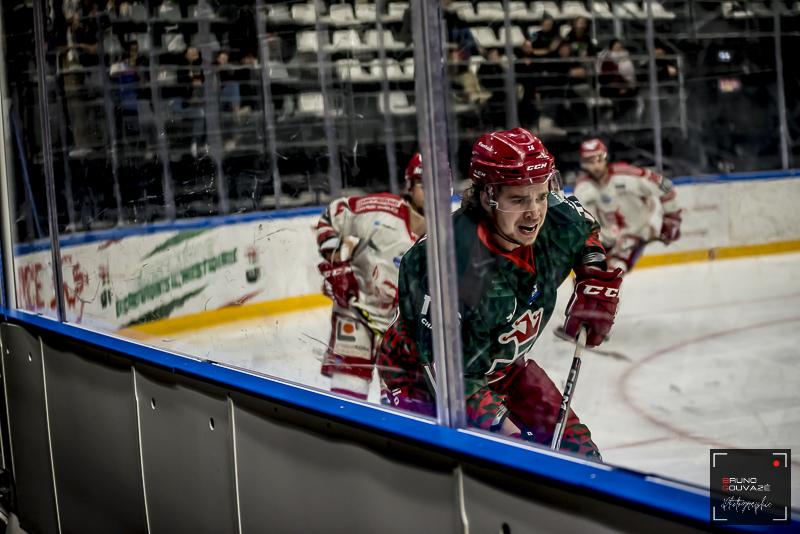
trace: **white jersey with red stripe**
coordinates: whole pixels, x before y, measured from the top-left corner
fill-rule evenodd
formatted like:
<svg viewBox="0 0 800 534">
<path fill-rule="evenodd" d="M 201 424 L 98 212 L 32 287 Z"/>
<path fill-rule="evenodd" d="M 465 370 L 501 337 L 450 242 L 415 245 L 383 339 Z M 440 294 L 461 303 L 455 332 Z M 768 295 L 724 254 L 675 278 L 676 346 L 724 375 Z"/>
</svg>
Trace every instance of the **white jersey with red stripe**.
<svg viewBox="0 0 800 534">
<path fill-rule="evenodd" d="M 584 207 L 597 218 L 601 225 L 601 241 L 609 248 L 622 236 L 634 236 L 646 241 L 658 238 L 661 230 L 664 214 L 678 211 L 675 199 L 676 194 L 670 180 L 655 172 L 625 163 L 618 162 L 608 164 L 608 178 L 605 184 L 601 184 L 585 173 L 579 176 L 575 189 L 575 195 Z"/>
<path fill-rule="evenodd" d="M 403 255 L 419 238 L 411 229 L 411 207 L 403 198 L 388 193 L 340 198 L 333 201 L 318 222 L 316 229 L 318 249 L 324 257 L 338 250 L 342 259 L 349 259 L 359 286 L 359 296 L 352 306 L 368 317 L 370 326 L 382 333 L 387 329 L 393 317 L 398 297 L 397 285 L 400 261 Z"/>
</svg>

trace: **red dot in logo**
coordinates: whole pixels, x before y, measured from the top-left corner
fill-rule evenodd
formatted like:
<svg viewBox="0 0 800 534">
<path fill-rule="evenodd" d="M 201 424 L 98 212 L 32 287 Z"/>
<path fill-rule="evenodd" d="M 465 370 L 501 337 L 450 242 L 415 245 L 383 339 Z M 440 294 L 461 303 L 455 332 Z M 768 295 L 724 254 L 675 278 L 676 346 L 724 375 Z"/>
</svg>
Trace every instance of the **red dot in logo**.
<svg viewBox="0 0 800 534">
<path fill-rule="evenodd" d="M 347 323 L 345 323 L 343 329 L 344 333 L 348 334 L 352 334 L 355 330 L 354 325 Z"/>
<path fill-rule="evenodd" d="M 773 461 L 773 466 L 776 467 L 780 467 L 780 461 L 776 459 L 776 460 Z"/>
</svg>

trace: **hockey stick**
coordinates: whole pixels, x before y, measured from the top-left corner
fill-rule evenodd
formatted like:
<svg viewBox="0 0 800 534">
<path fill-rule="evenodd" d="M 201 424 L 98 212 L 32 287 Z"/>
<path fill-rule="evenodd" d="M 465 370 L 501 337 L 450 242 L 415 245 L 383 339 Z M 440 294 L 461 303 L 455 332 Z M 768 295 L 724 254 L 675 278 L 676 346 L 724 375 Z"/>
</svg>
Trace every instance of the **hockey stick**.
<svg viewBox="0 0 800 534">
<path fill-rule="evenodd" d="M 594 347 L 584 347 L 584 350 L 603 356 L 618 360 L 627 361 L 632 361 L 629 357 L 620 352 L 601 349 Z M 567 335 L 562 326 L 554 329 L 553 332 L 555 336 L 559 339 L 575 344 L 575 339 Z"/>
<path fill-rule="evenodd" d="M 568 378 L 565 385 L 560 410 L 555 427 L 550 449 L 557 451 L 560 447 L 573 396 L 575 391 L 579 372 L 581 364 L 581 354 L 586 345 L 587 331 L 585 327 L 581 327 L 576 344 L 573 359 Z"/>
</svg>

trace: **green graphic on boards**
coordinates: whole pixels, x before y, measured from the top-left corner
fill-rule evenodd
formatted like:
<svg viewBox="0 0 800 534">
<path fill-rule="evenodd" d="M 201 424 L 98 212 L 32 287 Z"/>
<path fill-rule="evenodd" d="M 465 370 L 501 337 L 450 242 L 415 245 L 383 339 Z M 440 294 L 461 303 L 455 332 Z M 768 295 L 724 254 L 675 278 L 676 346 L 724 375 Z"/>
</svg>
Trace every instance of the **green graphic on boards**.
<svg viewBox="0 0 800 534">
<path fill-rule="evenodd" d="M 193 230 L 180 232 L 166 240 L 162 243 L 155 247 L 152 251 L 145 255 L 142 259 L 147 259 L 176 245 L 186 241 L 190 240 L 207 231 L 205 228 L 201 230 Z"/>
</svg>

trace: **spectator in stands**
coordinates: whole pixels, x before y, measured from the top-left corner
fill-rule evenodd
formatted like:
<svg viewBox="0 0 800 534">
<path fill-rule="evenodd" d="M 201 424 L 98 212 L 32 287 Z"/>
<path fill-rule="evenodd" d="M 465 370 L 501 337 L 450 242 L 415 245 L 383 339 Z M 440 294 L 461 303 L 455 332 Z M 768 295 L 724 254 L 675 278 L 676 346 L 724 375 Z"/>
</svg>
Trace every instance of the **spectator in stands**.
<svg viewBox="0 0 800 534">
<path fill-rule="evenodd" d="M 588 116 L 588 109 L 580 97 L 590 91 L 588 85 L 588 70 L 573 53 L 572 45 L 568 42 L 564 41 L 558 46 L 556 59 L 541 64 L 541 75 L 538 80 L 538 90 L 541 97 L 541 114 L 538 125 L 539 130 L 554 132 L 561 126 L 577 125 L 583 118 Z"/>
<path fill-rule="evenodd" d="M 447 43 L 453 43 L 460 57 L 460 60 L 465 61 L 474 55 L 483 54 L 483 51 L 478 44 L 469 26 L 451 6 L 451 0 L 442 0 L 442 12 L 447 34 Z M 407 45 L 411 45 L 412 39 L 411 11 L 410 7 L 405 12 L 403 18 L 402 26 L 397 36 L 398 39 Z"/>
<path fill-rule="evenodd" d="M 678 82 L 678 71 L 677 62 L 672 58 L 666 58 L 668 53 L 665 44 L 656 42 L 655 50 L 656 72 L 660 94 L 668 97 L 677 95 L 679 91 Z M 680 106 L 675 106 L 673 101 L 666 99 L 661 101 L 660 105 L 662 121 L 665 123 L 680 121 Z"/>
<path fill-rule="evenodd" d="M 254 53 L 250 52 L 247 52 L 241 55 L 240 64 L 249 66 L 253 67 L 258 66 L 258 61 Z"/>
<path fill-rule="evenodd" d="M 477 74 L 480 83 L 491 95 L 485 103 L 482 113 L 482 120 L 487 128 L 505 128 L 506 99 L 505 76 L 505 68 L 502 63 L 500 49 L 488 49 L 485 61 L 480 64 Z"/>
<path fill-rule="evenodd" d="M 538 96 L 537 85 L 541 83 L 541 76 L 546 65 L 536 59 L 555 57 L 557 48 L 562 43 L 559 27 L 552 15 L 545 13 L 543 17 L 541 27 L 537 30 L 531 33 L 530 38 L 524 42 L 519 51 L 519 60 L 515 64 L 515 70 L 517 78 L 523 89 L 523 94 L 518 107 L 519 119 L 522 125 L 536 129 L 535 124 L 539 115 L 536 104 Z"/>
<path fill-rule="evenodd" d="M 71 13 L 71 17 L 68 17 L 72 32 L 72 47 L 77 51 L 79 63 L 85 67 L 93 67 L 99 64 L 98 49 L 98 39 L 100 31 L 100 24 L 108 25 L 104 16 L 102 22 L 100 12 L 95 0 L 83 0 L 77 10 Z"/>
<path fill-rule="evenodd" d="M 255 54 L 249 51 L 245 51 L 239 60 L 239 67 L 236 72 L 239 83 L 239 89 L 241 97 L 240 111 L 245 114 L 251 111 L 260 109 L 261 103 L 260 75 L 258 69 L 258 60 Z M 272 85 L 273 96 L 284 94 L 278 87 L 279 83 L 273 80 Z M 270 52 L 270 61 L 278 61 L 281 59 L 274 56 Z"/>
<path fill-rule="evenodd" d="M 110 69 L 110 79 L 118 86 L 117 99 L 115 103 L 116 119 L 118 138 L 126 143 L 131 139 L 137 138 L 139 134 L 138 105 L 141 80 L 142 78 L 139 71 L 139 64 L 146 64 L 143 58 L 138 55 L 138 41 L 131 41 L 125 44 L 125 51 L 120 61 L 113 63 Z"/>
<path fill-rule="evenodd" d="M 221 107 L 222 111 L 238 114 L 241 106 L 241 97 L 239 83 L 237 79 L 236 69 L 230 63 L 230 53 L 224 49 L 218 52 L 215 63 L 219 78 L 220 87 Z"/>
<path fill-rule="evenodd" d="M 101 19 L 97 4 L 94 0 L 82 0 L 78 5 L 64 6 L 64 14 L 67 23 L 65 61 L 67 69 L 63 79 L 73 143 L 70 155 L 74 157 L 82 157 L 89 153 L 93 146 L 101 146 L 103 137 L 102 132 L 99 128 L 102 123 L 99 107 L 93 104 L 100 96 L 100 79 L 97 70 L 99 64 L 98 47 Z"/>
<path fill-rule="evenodd" d="M 678 70 L 676 60 L 667 57 L 667 51 L 663 45 L 657 44 L 654 50 L 656 59 L 657 78 L 660 83 L 676 81 L 678 74 Z"/>
<path fill-rule="evenodd" d="M 566 87 L 573 87 L 587 83 L 588 77 L 588 72 L 584 63 L 580 62 L 578 57 L 574 54 L 572 45 L 567 42 L 562 42 L 557 49 L 557 57 L 560 61 L 553 64 L 555 73 L 561 77 L 558 79 L 559 85 Z"/>
<path fill-rule="evenodd" d="M 544 13 L 541 23 L 541 27 L 537 30 L 531 33 L 529 38 L 523 43 L 521 51 L 522 57 L 528 59 L 528 64 L 530 64 L 530 58 L 541 57 L 554 57 L 559 46 L 562 41 L 560 35 L 558 26 L 552 15 Z"/>
<path fill-rule="evenodd" d="M 224 131 L 225 141 L 225 147 L 230 149 L 235 146 L 238 139 L 238 133 L 229 131 L 236 127 L 240 123 L 241 117 L 241 96 L 237 70 L 230 63 L 230 56 L 227 50 L 222 50 L 218 52 L 215 62 L 219 81 L 220 93 L 220 110 L 222 113 L 222 126 Z"/>
<path fill-rule="evenodd" d="M 202 61 L 199 50 L 193 46 L 187 48 L 177 71 L 177 95 L 170 103 L 172 109 L 176 116 L 190 123 L 190 149 L 193 156 L 197 156 L 198 146 L 205 140 L 205 113 L 203 108 L 204 90 L 204 77 Z"/>
<path fill-rule="evenodd" d="M 595 56 L 597 53 L 597 46 L 591 36 L 590 22 L 586 17 L 580 16 L 574 19 L 571 29 L 565 40 L 570 43 L 572 47 L 572 52 L 575 57 L 582 57 Z"/>
<path fill-rule="evenodd" d="M 454 102 L 458 103 L 483 105 L 490 98 L 491 94 L 480 85 L 477 75 L 469 69 L 469 64 L 462 59 L 461 52 L 457 49 L 450 50 L 450 59 L 448 66 L 450 81 L 453 91 Z"/>
<path fill-rule="evenodd" d="M 636 79 L 635 66 L 625 45 L 618 39 L 612 39 L 607 48 L 601 52 L 598 58 L 598 63 L 600 90 L 600 95 L 612 99 L 615 119 L 620 119 L 638 107 L 638 89 Z"/>
</svg>

